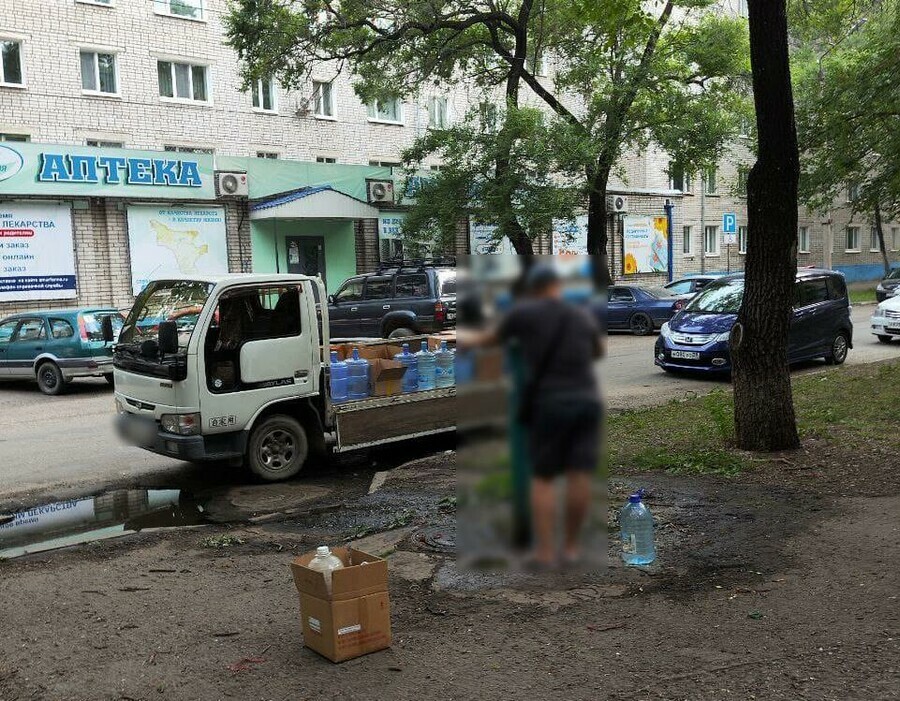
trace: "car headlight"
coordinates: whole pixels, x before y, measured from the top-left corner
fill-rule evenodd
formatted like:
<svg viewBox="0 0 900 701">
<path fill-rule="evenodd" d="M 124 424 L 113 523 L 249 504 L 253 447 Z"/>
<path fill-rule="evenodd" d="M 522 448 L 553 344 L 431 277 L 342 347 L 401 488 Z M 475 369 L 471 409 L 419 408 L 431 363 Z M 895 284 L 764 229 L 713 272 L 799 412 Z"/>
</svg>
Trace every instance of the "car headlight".
<svg viewBox="0 0 900 701">
<path fill-rule="evenodd" d="M 166 414 L 161 416 L 160 420 L 160 424 L 163 430 L 170 433 L 181 435 L 195 435 L 200 433 L 201 425 L 201 417 L 199 413 L 192 413 L 190 414 Z"/>
<path fill-rule="evenodd" d="M 882 283 L 879 283 L 876 288 L 876 290 L 880 291 L 884 291 L 885 289 Z"/>
<path fill-rule="evenodd" d="M 664 322 L 660 328 L 660 336 L 664 338 L 670 337 L 671 333 L 670 327 L 668 322 Z"/>
<path fill-rule="evenodd" d="M 720 334 L 715 337 L 715 342 L 728 342 L 729 340 L 731 331 L 730 330 Z"/>
</svg>

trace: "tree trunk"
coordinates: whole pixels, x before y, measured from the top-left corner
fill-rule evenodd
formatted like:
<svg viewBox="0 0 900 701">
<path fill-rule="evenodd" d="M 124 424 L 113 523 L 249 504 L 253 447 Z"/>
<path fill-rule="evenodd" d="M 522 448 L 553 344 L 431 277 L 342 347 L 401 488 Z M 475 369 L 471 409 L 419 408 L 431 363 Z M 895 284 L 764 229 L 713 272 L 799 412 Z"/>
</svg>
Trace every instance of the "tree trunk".
<svg viewBox="0 0 900 701">
<path fill-rule="evenodd" d="M 587 234 L 587 249 L 594 262 L 592 267 L 596 286 L 600 288 L 608 286 L 613 281 L 609 267 L 608 244 L 608 214 L 606 204 L 606 193 L 611 166 L 599 161 L 596 168 L 589 170 L 586 176 L 588 184 L 588 211 Z"/>
<path fill-rule="evenodd" d="M 874 211 L 874 220 L 880 252 L 883 260 L 884 274 L 886 277 L 891 271 L 891 265 L 887 253 L 884 235 L 880 203 L 876 203 Z"/>
<path fill-rule="evenodd" d="M 758 158 L 748 177 L 748 242 L 743 299 L 737 322 L 731 334 L 736 435 L 738 447 L 749 450 L 774 451 L 799 447 L 787 354 L 794 287 L 797 269 L 796 254 L 797 242 L 799 159 L 789 65 L 786 8 L 785 0 L 749 0 L 749 22 L 753 84 L 758 130 Z"/>
</svg>

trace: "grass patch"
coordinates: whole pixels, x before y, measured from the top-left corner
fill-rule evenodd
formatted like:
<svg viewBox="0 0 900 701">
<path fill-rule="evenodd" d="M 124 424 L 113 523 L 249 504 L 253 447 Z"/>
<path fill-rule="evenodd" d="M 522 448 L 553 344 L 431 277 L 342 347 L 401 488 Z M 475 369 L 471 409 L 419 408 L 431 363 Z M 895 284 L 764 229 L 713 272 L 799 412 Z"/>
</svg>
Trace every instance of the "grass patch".
<svg viewBox="0 0 900 701">
<path fill-rule="evenodd" d="M 870 288 L 849 289 L 849 297 L 851 304 L 872 303 L 877 302 L 875 288 L 874 286 Z"/>
<path fill-rule="evenodd" d="M 748 453 L 734 449 L 733 402 L 730 391 L 723 388 L 707 395 L 686 401 L 675 401 L 659 407 L 622 412 L 611 416 L 607 423 L 610 471 L 633 470 L 662 470 L 675 474 L 709 474 L 733 476 L 752 466 L 753 461 Z M 847 447 L 864 446 L 879 446 L 889 449 L 900 448 L 900 433 L 896 429 L 896 408 L 900 378 L 900 362 L 833 369 L 825 373 L 793 377 L 793 390 L 799 430 L 802 438 L 822 440 Z"/>
</svg>

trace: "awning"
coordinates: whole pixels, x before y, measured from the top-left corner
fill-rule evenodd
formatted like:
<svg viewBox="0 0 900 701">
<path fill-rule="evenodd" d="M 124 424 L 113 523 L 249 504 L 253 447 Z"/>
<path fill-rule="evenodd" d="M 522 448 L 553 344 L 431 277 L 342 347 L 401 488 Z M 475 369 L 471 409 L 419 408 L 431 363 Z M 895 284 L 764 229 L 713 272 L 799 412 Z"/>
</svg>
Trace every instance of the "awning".
<svg viewBox="0 0 900 701">
<path fill-rule="evenodd" d="M 378 209 L 362 201 L 338 191 L 329 185 L 308 187 L 280 194 L 251 204 L 250 211 L 250 220 L 283 219 L 377 219 L 379 215 Z"/>
</svg>

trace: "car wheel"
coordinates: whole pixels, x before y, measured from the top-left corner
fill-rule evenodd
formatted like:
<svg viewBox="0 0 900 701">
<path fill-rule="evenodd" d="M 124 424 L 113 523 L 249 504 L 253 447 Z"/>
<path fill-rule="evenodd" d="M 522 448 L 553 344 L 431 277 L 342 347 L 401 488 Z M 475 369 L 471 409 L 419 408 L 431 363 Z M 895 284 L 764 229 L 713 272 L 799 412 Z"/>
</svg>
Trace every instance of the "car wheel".
<svg viewBox="0 0 900 701">
<path fill-rule="evenodd" d="M 877 338 L 879 342 L 887 344 L 891 343 L 893 339 L 893 337 L 889 335 L 878 335 Z"/>
<path fill-rule="evenodd" d="M 104 373 L 104 378 L 109 385 L 114 387 L 114 374 L 112 373 Z"/>
<path fill-rule="evenodd" d="M 37 368 L 36 377 L 40 391 L 47 395 L 54 396 L 59 394 L 64 390 L 65 384 L 65 379 L 59 367 L 53 362 L 48 361 L 43 363 Z"/>
<path fill-rule="evenodd" d="M 391 331 L 387 336 L 388 339 L 393 339 L 412 336 L 416 335 L 416 332 L 408 328 L 400 327 L 402 328 L 397 328 Z"/>
<path fill-rule="evenodd" d="M 632 316 L 629 322 L 630 329 L 633 334 L 639 336 L 646 336 L 652 334 L 654 327 L 653 321 L 646 313 L 638 312 Z"/>
<path fill-rule="evenodd" d="M 849 343 L 845 334 L 839 333 L 833 341 L 830 353 L 826 357 L 826 363 L 839 365 L 844 363 L 847 357 L 849 348 Z"/>
<path fill-rule="evenodd" d="M 275 415 L 264 420 L 253 429 L 248 446 L 246 463 L 252 472 L 265 481 L 281 481 L 291 478 L 301 470 L 306 461 L 309 451 L 309 445 L 305 428 L 295 419 L 284 415 Z"/>
</svg>

